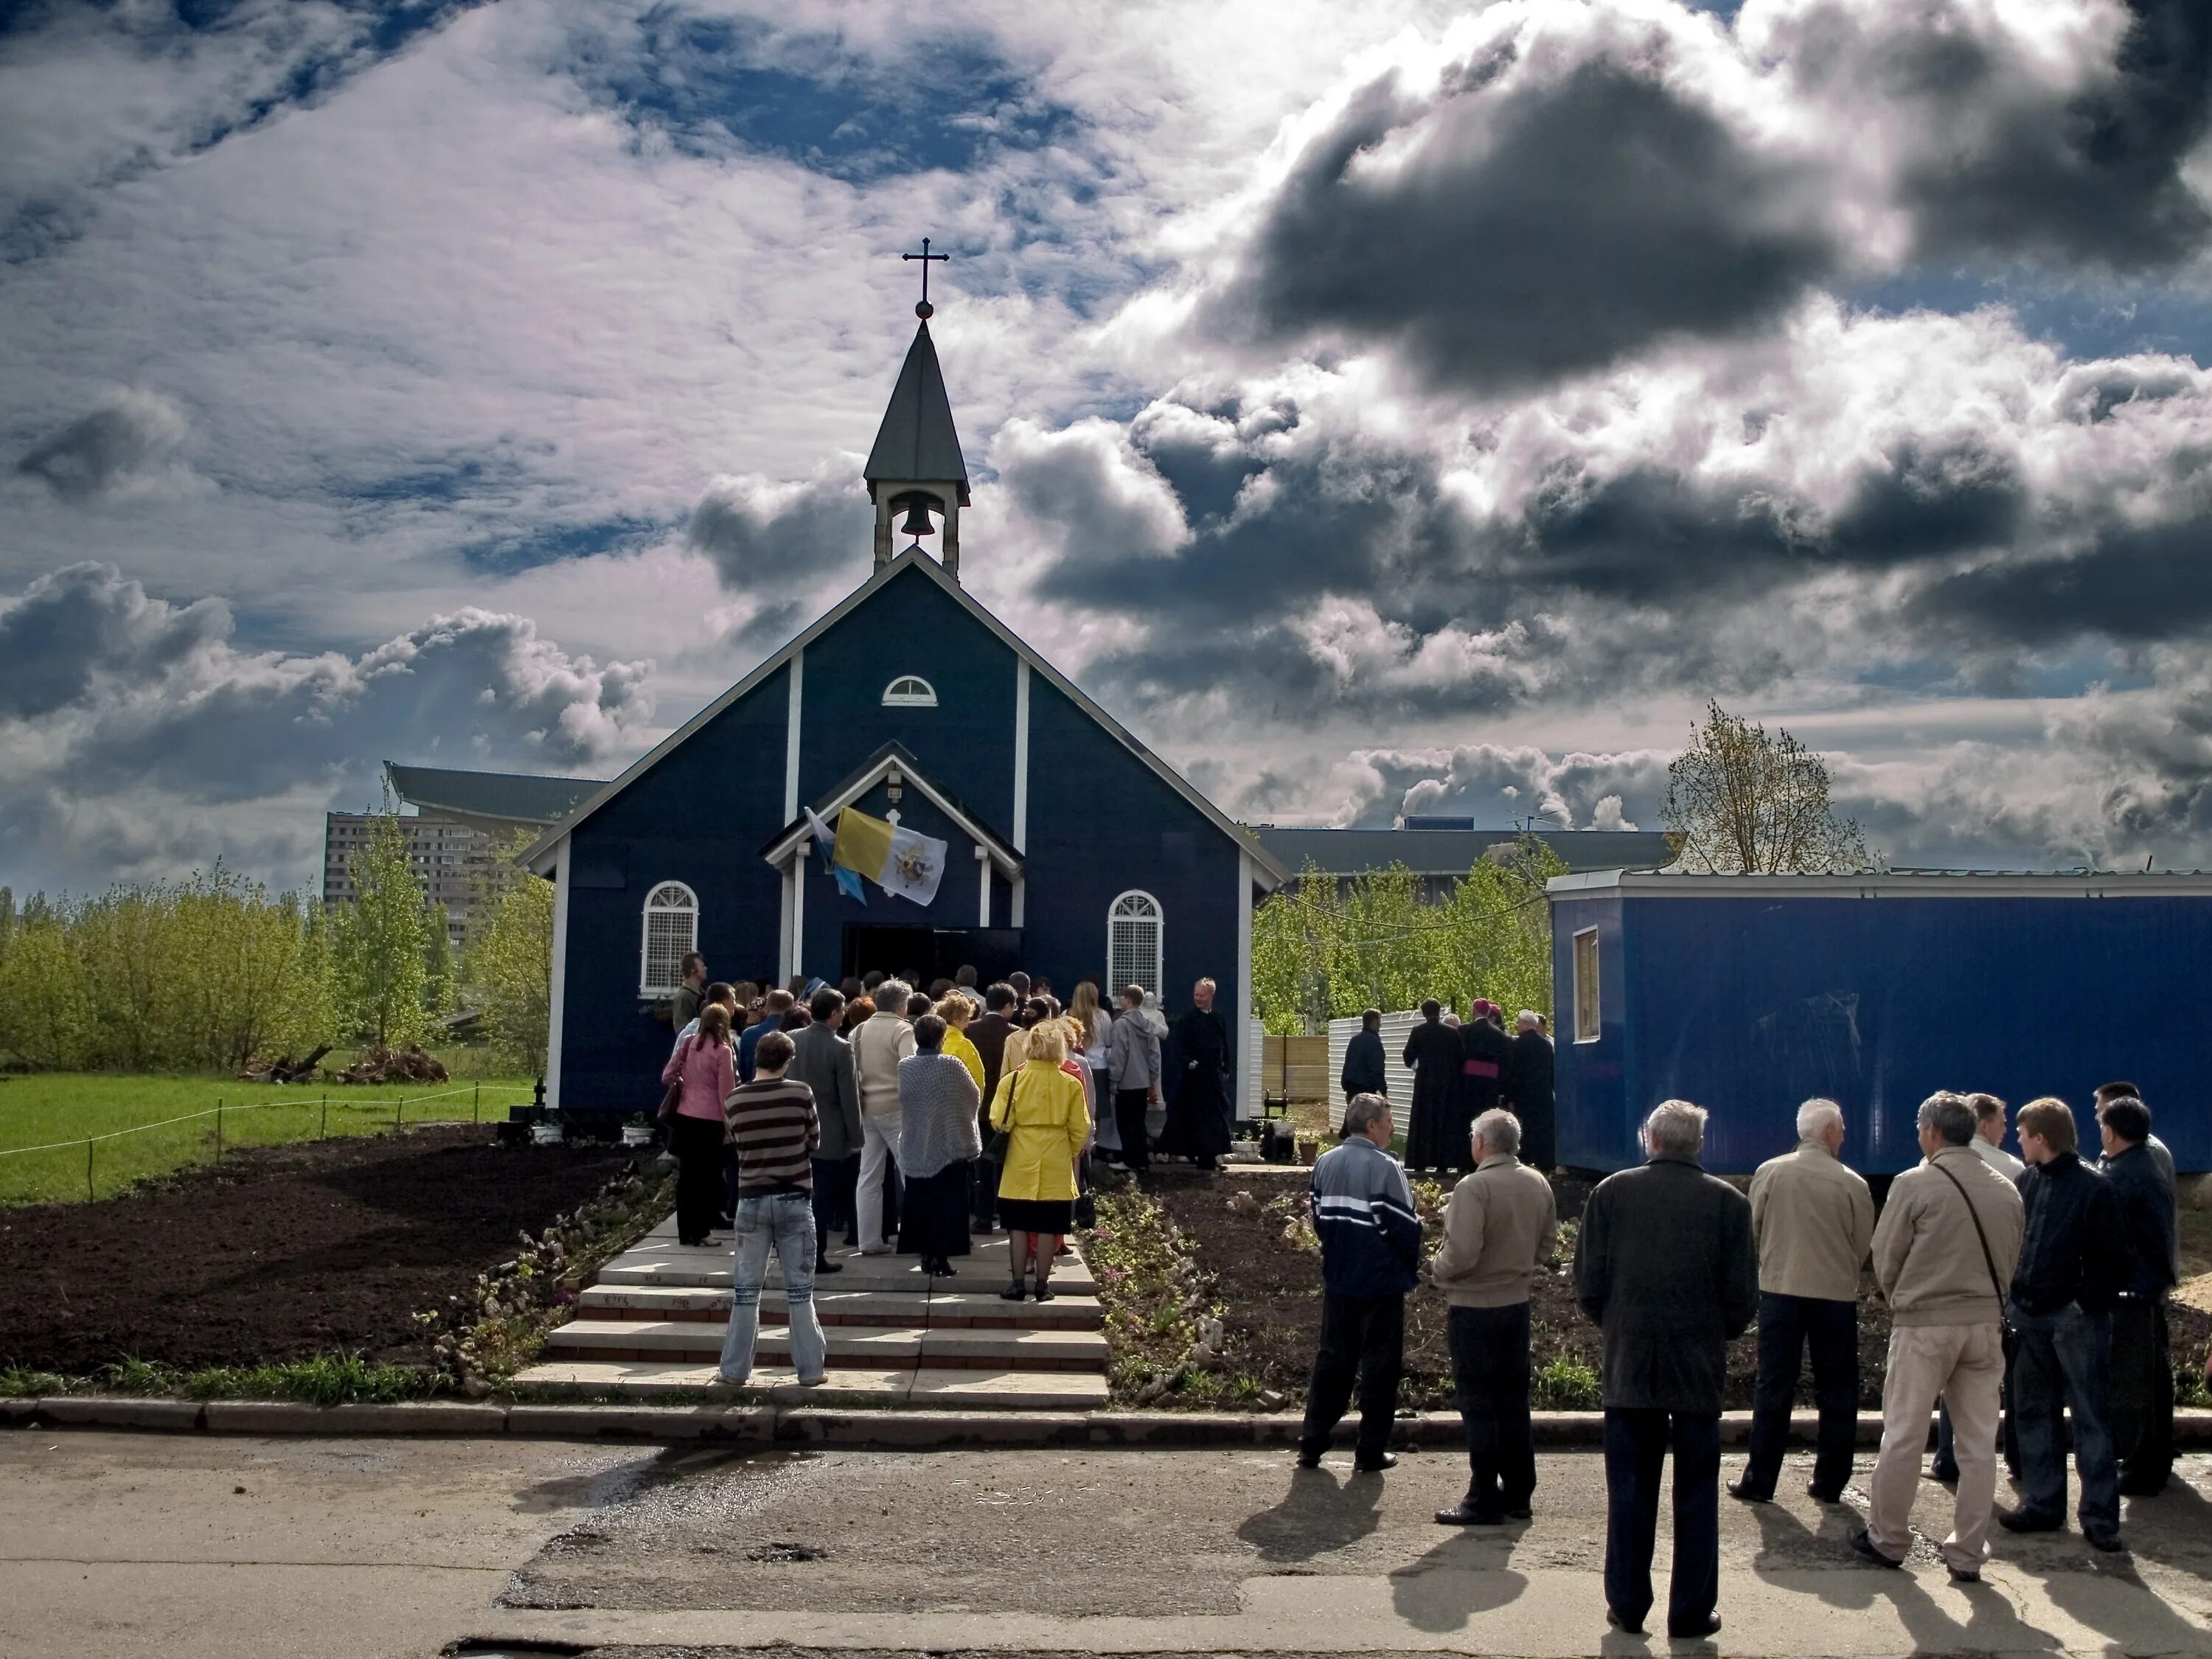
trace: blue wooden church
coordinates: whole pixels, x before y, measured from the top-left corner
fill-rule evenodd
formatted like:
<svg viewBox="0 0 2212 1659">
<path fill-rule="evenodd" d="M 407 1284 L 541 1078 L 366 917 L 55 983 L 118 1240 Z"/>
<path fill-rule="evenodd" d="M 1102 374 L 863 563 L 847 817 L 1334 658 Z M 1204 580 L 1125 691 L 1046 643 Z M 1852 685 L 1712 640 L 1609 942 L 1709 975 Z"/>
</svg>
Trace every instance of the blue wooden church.
<svg viewBox="0 0 2212 1659">
<path fill-rule="evenodd" d="M 863 584 L 546 834 L 525 861 L 556 886 L 548 1101 L 567 1113 L 631 1112 L 653 1107 L 670 1038 L 653 1006 L 677 987 L 682 957 L 696 948 L 717 978 L 820 976 L 831 981 L 873 969 L 930 979 L 973 964 L 985 983 L 1018 967 L 1048 975 L 1063 998 L 1083 975 L 1146 986 L 1172 1014 L 1205 975 L 1239 1036 L 1234 1101 L 1257 1082 L 1242 1035 L 1251 1030 L 1250 948 L 1252 904 L 1289 874 L 1273 856 L 962 588 L 958 521 L 970 491 L 925 303 L 863 477 L 875 510 L 872 573 Z M 948 842 L 947 872 L 927 908 L 868 885 L 864 904 L 841 895 L 808 834 L 807 808 L 830 822 L 848 805 Z"/>
</svg>

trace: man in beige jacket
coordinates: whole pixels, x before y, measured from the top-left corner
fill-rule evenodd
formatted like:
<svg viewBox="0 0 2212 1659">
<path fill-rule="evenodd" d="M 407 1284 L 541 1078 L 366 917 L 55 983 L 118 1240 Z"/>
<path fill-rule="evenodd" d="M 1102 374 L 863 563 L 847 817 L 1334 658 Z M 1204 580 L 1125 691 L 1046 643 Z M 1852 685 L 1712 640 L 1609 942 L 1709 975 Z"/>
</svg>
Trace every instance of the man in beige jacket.
<svg viewBox="0 0 2212 1659">
<path fill-rule="evenodd" d="M 1468 1440 L 1472 1479 L 1467 1495 L 1456 1506 L 1436 1513 L 1440 1525 L 1493 1525 L 1528 1517 L 1536 1476 L 1530 1416 L 1530 1301 L 1532 1276 L 1548 1263 L 1557 1239 L 1556 1210 L 1550 1182 L 1542 1173 L 1519 1162 L 1522 1126 L 1511 1112 L 1494 1108 L 1478 1115 L 1469 1132 L 1474 1171 L 1457 1182 L 1446 1206 L 1443 1243 L 1431 1263 L 1431 1278 L 1449 1303 L 1448 1334 L 1457 1397 Z"/>
<path fill-rule="evenodd" d="M 1815 1467 L 1808 1493 L 1820 1502 L 1838 1502 L 1850 1475 L 1855 1443 L 1858 1389 L 1857 1299 L 1860 1274 L 1875 1229 L 1875 1208 L 1866 1181 L 1839 1162 L 1845 1124 L 1840 1108 L 1830 1099 L 1805 1101 L 1796 1114 L 1796 1149 L 1759 1166 L 1749 1189 L 1759 1263 L 1759 1365 L 1748 1459 L 1742 1475 L 1726 1490 L 1746 1503 L 1771 1501 L 1779 1476 L 1802 1352 L 1808 1345 L 1819 1419 Z"/>
<path fill-rule="evenodd" d="M 2025 1231 L 2020 1192 L 1970 1148 L 1977 1124 L 1973 1108 L 1960 1095 L 1944 1091 L 1922 1103 L 1917 1119 L 1924 1162 L 1893 1181 L 1872 1243 L 1875 1273 L 1893 1316 L 1884 1392 L 1884 1431 L 1870 1495 L 1869 1525 L 1850 1534 L 1850 1548 L 1879 1566 L 1899 1567 L 1911 1547 L 1910 1520 L 1932 1407 L 1940 1396 L 1950 1410 L 1959 1472 L 1952 1533 L 1941 1547 L 1954 1581 L 1977 1582 L 1984 1559 L 1996 1483 L 1996 1449 L 2003 1365 L 2001 1318 Z"/>
</svg>

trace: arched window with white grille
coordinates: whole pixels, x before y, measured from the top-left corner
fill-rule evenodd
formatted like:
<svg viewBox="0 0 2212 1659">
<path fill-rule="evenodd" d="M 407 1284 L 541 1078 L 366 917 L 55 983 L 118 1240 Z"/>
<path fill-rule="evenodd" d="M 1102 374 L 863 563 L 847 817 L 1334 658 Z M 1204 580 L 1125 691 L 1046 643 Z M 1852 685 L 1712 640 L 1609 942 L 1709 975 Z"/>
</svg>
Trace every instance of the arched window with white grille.
<svg viewBox="0 0 2212 1659">
<path fill-rule="evenodd" d="M 641 995 L 654 996 L 672 994 L 683 982 L 682 959 L 697 948 L 698 901 L 693 890 L 680 882 L 659 882 L 651 889 L 643 909 L 640 982 Z"/>
<path fill-rule="evenodd" d="M 920 707 L 933 708 L 938 706 L 938 696 L 929 682 L 919 676 L 908 674 L 897 677 L 889 684 L 880 700 L 884 707 Z"/>
<path fill-rule="evenodd" d="M 1158 902 L 1148 893 L 1133 890 L 1119 896 L 1109 907 L 1107 960 L 1111 992 L 1117 993 L 1123 985 L 1135 983 L 1156 999 L 1161 994 L 1163 971 L 1163 913 Z"/>
</svg>

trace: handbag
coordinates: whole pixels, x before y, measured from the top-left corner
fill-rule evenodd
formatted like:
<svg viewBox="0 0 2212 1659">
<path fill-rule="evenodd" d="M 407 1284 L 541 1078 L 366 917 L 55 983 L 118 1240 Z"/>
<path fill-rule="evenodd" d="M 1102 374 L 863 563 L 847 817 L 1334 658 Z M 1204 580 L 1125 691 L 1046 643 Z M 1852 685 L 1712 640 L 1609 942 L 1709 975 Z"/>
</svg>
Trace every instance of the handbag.
<svg viewBox="0 0 2212 1659">
<path fill-rule="evenodd" d="M 995 1127 L 983 1146 L 981 1156 L 985 1161 L 1003 1166 L 1008 1154 L 1011 1142 L 1011 1128 Z M 1009 1085 L 1009 1109 L 1007 1118 L 1011 1124 L 1015 1103 L 1018 1098 L 1019 1073 Z"/>
<path fill-rule="evenodd" d="M 666 1087 L 657 1114 L 657 1121 L 663 1125 L 670 1124 L 678 1115 L 683 1092 L 682 1068 L 679 1063 L 678 1079 Z M 687 1059 L 696 1037 L 686 1037 L 679 1048 L 679 1060 Z"/>
</svg>

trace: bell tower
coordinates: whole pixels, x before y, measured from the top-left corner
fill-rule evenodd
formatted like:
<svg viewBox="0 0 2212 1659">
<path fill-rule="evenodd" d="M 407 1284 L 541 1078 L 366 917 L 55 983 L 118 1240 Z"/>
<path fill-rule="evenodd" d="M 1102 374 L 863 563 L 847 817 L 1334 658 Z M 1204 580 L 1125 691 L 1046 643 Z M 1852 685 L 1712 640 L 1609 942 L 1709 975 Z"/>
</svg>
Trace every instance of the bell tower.
<svg viewBox="0 0 2212 1659">
<path fill-rule="evenodd" d="M 941 521 L 940 563 L 957 580 L 958 573 L 958 515 L 969 501 L 969 485 L 928 322 L 934 311 L 927 298 L 928 265 L 949 257 L 929 253 L 929 239 L 924 239 L 922 253 L 901 256 L 923 264 L 923 297 L 915 308 L 919 323 L 863 473 L 875 510 L 873 550 L 875 566 L 884 566 L 895 557 L 896 537 L 921 538 L 938 532 L 931 515 Z"/>
</svg>

